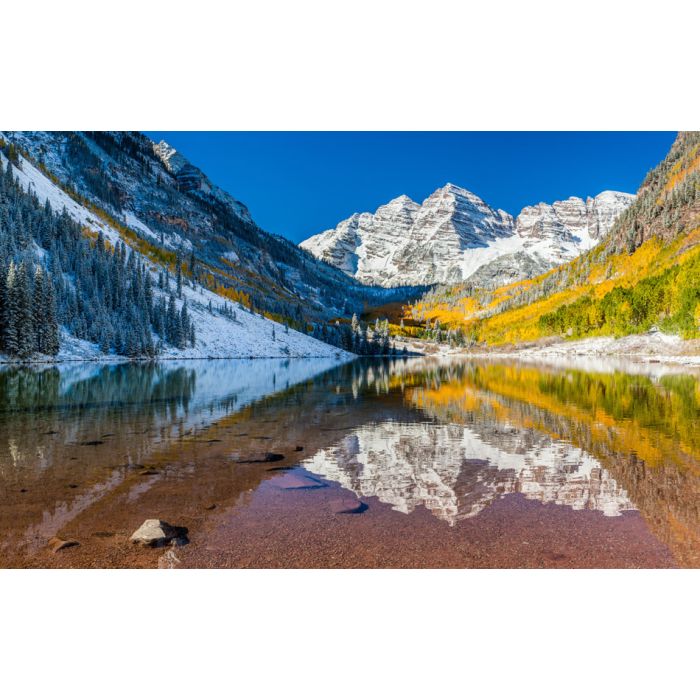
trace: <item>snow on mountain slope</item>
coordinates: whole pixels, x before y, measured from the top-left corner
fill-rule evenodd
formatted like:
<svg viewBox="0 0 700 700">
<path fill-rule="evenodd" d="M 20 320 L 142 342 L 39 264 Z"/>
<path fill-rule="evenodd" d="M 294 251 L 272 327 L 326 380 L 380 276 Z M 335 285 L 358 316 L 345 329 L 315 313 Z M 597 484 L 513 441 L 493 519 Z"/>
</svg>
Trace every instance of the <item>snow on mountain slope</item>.
<svg viewBox="0 0 700 700">
<path fill-rule="evenodd" d="M 416 290 L 399 291 L 366 286 L 330 265 L 320 262 L 287 239 L 264 231 L 256 225 L 245 205 L 210 181 L 204 173 L 181 154 L 164 142 L 157 144 L 138 132 L 35 132 L 5 131 L 0 136 L 28 155 L 37 168 L 50 174 L 50 179 L 77 196 L 78 201 L 105 212 L 111 221 L 128 228 L 140 247 L 151 247 L 167 254 L 179 252 L 186 264 L 193 255 L 200 275 L 210 289 L 226 287 L 245 295 L 251 306 L 296 321 L 325 322 L 331 318 L 362 311 L 366 305 L 375 305 L 415 296 Z M 74 203 L 67 206 L 77 215 L 95 220 L 101 217 L 75 210 Z M 96 231 L 100 226 L 99 222 L 92 224 Z"/>
<path fill-rule="evenodd" d="M 194 288 L 186 284 L 182 291 L 182 300 L 175 301 L 179 311 L 185 300 L 196 329 L 196 343 L 194 348 L 179 349 L 167 347 L 161 356 L 166 358 L 241 357 L 336 357 L 349 360 L 351 355 L 306 335 L 254 313 L 237 304 L 226 302 L 236 310 L 236 320 L 232 319 L 215 310 L 226 300 L 201 286 Z M 55 212 L 65 210 L 71 218 L 95 232 L 101 232 L 107 240 L 114 244 L 122 237 L 119 231 L 78 202 L 53 182 L 28 160 L 20 156 L 21 168 L 12 169 L 24 189 L 31 189 L 41 202 L 49 201 Z M 108 359 L 95 345 L 69 336 L 64 329 L 58 360 Z M 155 283 L 160 268 L 156 264 L 147 261 Z M 210 301 L 214 311 L 207 310 Z M 124 239 L 125 246 L 130 247 L 129 241 Z M 6 158 L 0 155 L 6 165 Z"/>
<path fill-rule="evenodd" d="M 471 192 L 449 183 L 430 195 L 420 206 L 405 196 L 398 197 L 372 213 L 355 214 L 332 229 L 313 236 L 299 245 L 317 257 L 335 266 L 365 283 L 386 286 L 461 282 L 474 277 L 474 281 L 483 284 L 501 284 L 542 272 L 575 257 L 597 243 L 611 227 L 615 219 L 634 199 L 633 195 L 607 191 L 585 201 L 577 197 L 552 204 L 543 203 L 524 208 L 516 220 L 503 210 L 495 210 Z"/>
<path fill-rule="evenodd" d="M 96 232 L 102 232 L 105 238 L 113 244 L 120 239 L 119 233 L 113 228 L 100 219 L 81 204 L 77 202 L 63 190 L 56 185 L 28 160 L 20 156 L 20 168 L 13 168 L 13 174 L 25 190 L 33 192 L 42 203 L 48 201 L 55 212 L 61 212 L 64 208 L 72 219 Z M 7 160 L 0 152 L 0 158 L 6 168 Z"/>
</svg>

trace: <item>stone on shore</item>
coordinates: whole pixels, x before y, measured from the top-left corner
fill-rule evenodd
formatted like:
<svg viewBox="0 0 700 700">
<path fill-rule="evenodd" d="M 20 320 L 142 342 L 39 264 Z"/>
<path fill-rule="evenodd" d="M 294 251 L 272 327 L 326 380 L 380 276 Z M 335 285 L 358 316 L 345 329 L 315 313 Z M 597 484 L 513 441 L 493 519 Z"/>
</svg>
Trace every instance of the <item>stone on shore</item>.
<svg viewBox="0 0 700 700">
<path fill-rule="evenodd" d="M 179 545 L 187 544 L 189 541 L 187 537 L 188 529 L 184 527 L 170 525 L 166 522 L 158 519 L 147 519 L 138 530 L 134 532 L 130 538 L 131 542 L 145 546 L 154 547 L 160 547 L 172 543 Z"/>
</svg>

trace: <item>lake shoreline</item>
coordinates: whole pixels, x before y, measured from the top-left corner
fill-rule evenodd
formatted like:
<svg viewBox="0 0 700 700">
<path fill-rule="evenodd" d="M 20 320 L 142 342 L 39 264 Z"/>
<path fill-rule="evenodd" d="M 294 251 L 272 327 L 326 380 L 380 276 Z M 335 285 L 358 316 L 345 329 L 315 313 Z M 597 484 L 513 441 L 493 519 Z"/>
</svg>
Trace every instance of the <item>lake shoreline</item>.
<svg viewBox="0 0 700 700">
<path fill-rule="evenodd" d="M 263 360 L 278 359 L 300 360 L 319 359 L 336 359 L 341 363 L 351 362 L 360 357 L 344 351 L 340 351 L 340 356 L 331 354 L 323 355 L 240 355 L 211 356 L 193 355 L 177 356 L 169 355 L 150 357 L 140 357 L 132 358 L 115 355 L 103 355 L 85 358 L 78 357 L 38 358 L 23 359 L 23 360 L 0 357 L 0 366 L 7 366 L 28 367 L 45 365 L 49 366 L 84 363 L 105 364 L 148 364 L 169 361 Z"/>
<path fill-rule="evenodd" d="M 403 346 L 410 350 L 422 350 L 425 357 L 456 357 L 486 359 L 510 359 L 539 361 L 590 358 L 629 362 L 641 365 L 656 364 L 671 364 L 687 368 L 700 368 L 700 341 L 694 340 L 686 341 L 677 336 L 668 335 L 657 331 L 652 331 L 645 334 L 638 334 L 615 338 L 611 336 L 601 336 L 567 341 L 560 338 L 513 346 L 471 349 L 450 347 L 449 345 L 405 339 Z"/>
</svg>

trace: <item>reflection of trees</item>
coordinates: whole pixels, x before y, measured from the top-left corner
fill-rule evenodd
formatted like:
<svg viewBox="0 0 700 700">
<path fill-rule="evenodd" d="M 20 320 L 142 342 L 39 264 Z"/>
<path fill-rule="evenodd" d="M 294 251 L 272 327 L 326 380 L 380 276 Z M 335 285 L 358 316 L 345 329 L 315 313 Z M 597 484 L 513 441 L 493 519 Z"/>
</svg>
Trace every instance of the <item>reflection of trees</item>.
<svg viewBox="0 0 700 700">
<path fill-rule="evenodd" d="M 190 400 L 194 393 L 196 382 L 196 372 L 192 369 L 180 368 L 170 369 L 163 365 L 123 364 L 119 365 L 103 367 L 95 377 L 76 382 L 61 396 L 61 409 L 85 409 L 115 411 L 129 411 L 136 407 L 142 415 L 144 410 L 151 412 L 154 417 L 173 418 L 180 410 L 187 411 Z"/>
<path fill-rule="evenodd" d="M 57 368 L 50 368 L 36 371 L 21 367 L 13 367 L 0 372 L 0 414 L 14 413 L 28 411 L 34 412 L 44 406 L 57 404 L 60 385 L 60 374 Z"/>
<path fill-rule="evenodd" d="M 195 389 L 196 375 L 194 370 L 182 368 L 168 369 L 164 366 L 124 364 L 102 367 L 90 377 L 76 381 L 63 388 L 61 373 L 55 368 L 40 370 L 25 368 L 13 368 L 0 372 L 0 459 L 9 464 L 35 460 L 38 453 L 46 461 L 55 445 L 52 435 L 60 433 L 63 442 L 97 438 L 106 433 L 123 438 L 137 430 L 142 434 L 174 422 L 187 411 Z"/>
<path fill-rule="evenodd" d="M 696 377 L 689 375 L 669 375 L 656 380 L 646 376 L 589 373 L 573 370 L 546 370 L 529 366 L 466 364 L 459 378 L 443 382 L 436 391 L 421 390 L 413 395 L 423 409 L 445 419 L 471 421 L 477 413 L 487 412 L 515 426 L 528 426 L 554 436 L 561 436 L 595 456 L 625 490 L 658 537 L 669 545 L 682 565 L 700 566 L 700 386 Z"/>
<path fill-rule="evenodd" d="M 38 370 L 21 367 L 0 371 L 0 412 L 12 415 L 28 411 L 34 413 L 52 410 L 110 410 L 116 408 L 129 410 L 130 406 L 148 405 L 158 414 L 168 415 L 174 410 L 187 409 L 188 403 L 194 392 L 196 375 L 193 369 L 178 368 L 171 370 L 161 365 L 122 364 L 102 367 L 93 376 L 71 383 L 65 390 L 61 390 L 61 375 L 57 368 Z"/>
</svg>

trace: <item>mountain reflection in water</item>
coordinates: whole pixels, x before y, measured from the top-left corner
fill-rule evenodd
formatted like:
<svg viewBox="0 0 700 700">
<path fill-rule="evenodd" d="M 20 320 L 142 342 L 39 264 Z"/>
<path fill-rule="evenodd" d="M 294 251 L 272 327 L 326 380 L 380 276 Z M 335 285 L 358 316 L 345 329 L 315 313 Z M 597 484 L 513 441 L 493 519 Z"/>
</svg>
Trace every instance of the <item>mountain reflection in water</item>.
<svg viewBox="0 0 700 700">
<path fill-rule="evenodd" d="M 163 517 L 190 528 L 191 543 L 176 552 L 182 566 L 548 566 L 700 566 L 700 381 L 695 373 L 662 366 L 581 369 L 459 359 L 414 359 L 357 361 L 337 367 L 332 360 L 207 361 L 115 366 L 79 365 L 39 370 L 5 368 L 0 378 L 0 566 L 156 566 L 159 554 L 132 548 L 127 537 L 148 517 Z M 370 506 L 357 515 L 330 517 L 333 499 L 351 492 Z M 283 489 L 285 468 L 320 479 L 327 488 L 296 491 Z M 59 555 L 47 552 L 46 541 L 56 535 L 80 540 L 80 546 Z M 561 555 L 526 549 L 550 540 L 558 542 Z M 265 461 L 268 452 L 278 455 L 273 470 Z"/>
<path fill-rule="evenodd" d="M 521 493 L 531 499 L 568 506 L 577 510 L 588 508 L 601 511 L 609 517 L 634 508 L 627 495 L 595 458 L 565 442 L 555 440 L 518 427 L 485 425 L 477 429 L 454 425 L 386 422 L 357 429 L 343 439 L 339 445 L 323 450 L 301 464 L 310 471 L 337 482 L 363 497 L 375 496 L 406 515 L 422 504 L 436 516 L 454 525 L 458 519 L 474 517 L 496 499 L 512 493 Z"/>
</svg>

